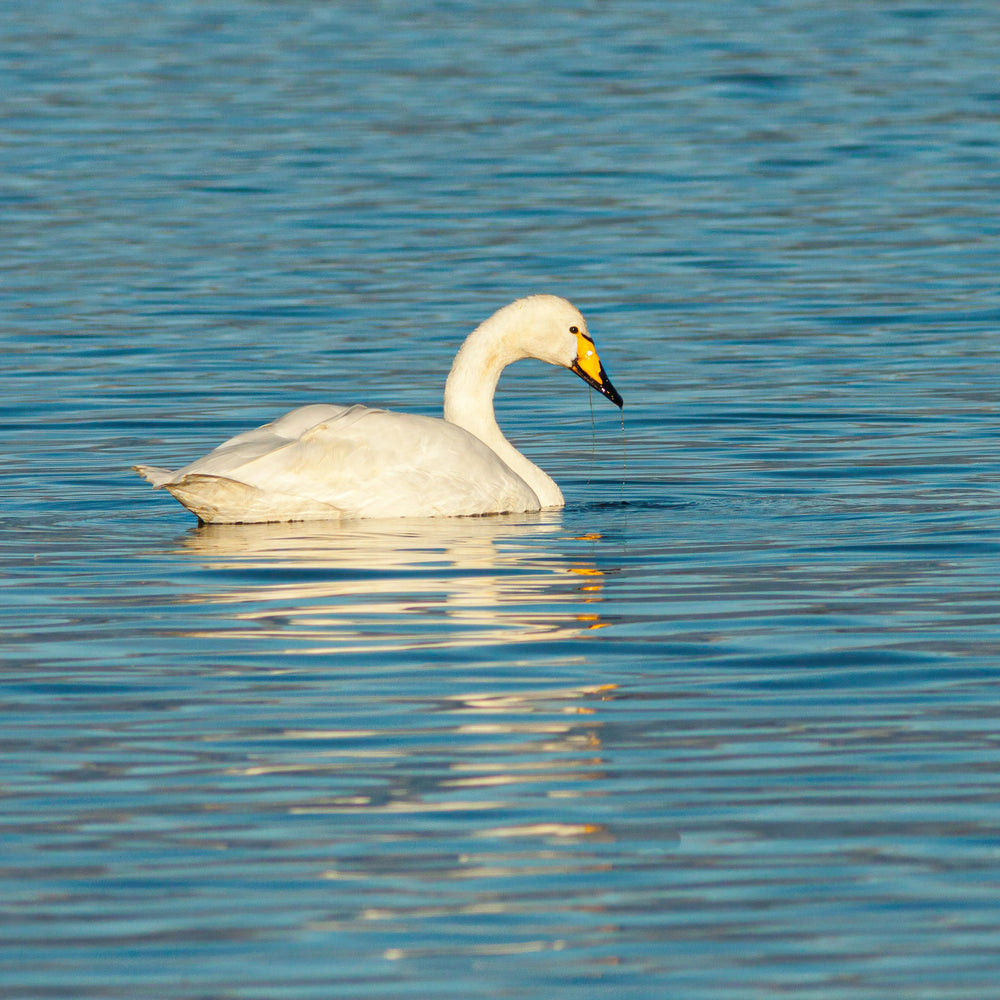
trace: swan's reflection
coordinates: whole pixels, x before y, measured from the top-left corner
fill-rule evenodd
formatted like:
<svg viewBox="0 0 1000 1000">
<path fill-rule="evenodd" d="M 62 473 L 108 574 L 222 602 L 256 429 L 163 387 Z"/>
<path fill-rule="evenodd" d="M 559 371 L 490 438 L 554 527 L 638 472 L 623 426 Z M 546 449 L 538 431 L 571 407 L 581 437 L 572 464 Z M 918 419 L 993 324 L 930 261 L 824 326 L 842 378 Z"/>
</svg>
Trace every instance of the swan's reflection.
<svg viewBox="0 0 1000 1000">
<path fill-rule="evenodd" d="M 602 847 L 614 834 L 605 826 L 607 766 L 602 741 L 604 708 L 616 690 L 600 676 L 596 642 L 593 664 L 575 637 L 597 635 L 604 577 L 591 558 L 591 540 L 571 537 L 556 514 L 455 520 L 219 526 L 194 530 L 183 541 L 184 558 L 196 563 L 201 596 L 191 596 L 204 635 L 240 640 L 250 652 L 279 650 L 278 671 L 293 670 L 297 654 L 323 654 L 348 670 L 302 669 L 293 684 L 268 687 L 269 704 L 261 707 L 254 656 L 249 669 L 228 660 L 222 669 L 251 673 L 251 719 L 241 713 L 231 732 L 211 731 L 205 738 L 232 750 L 225 774 L 265 812 L 285 811 L 296 822 L 264 824 L 275 831 L 326 831 L 314 890 L 325 901 L 306 926 L 310 934 L 345 934 L 379 948 L 386 959 L 405 960 L 427 954 L 435 935 L 412 931 L 413 922 L 460 921 L 476 933 L 468 946 L 447 939 L 443 954 L 491 953 L 498 915 L 550 914 L 550 900 L 528 889 L 543 880 L 581 883 L 577 911 L 585 917 L 594 907 L 589 887 L 609 866 Z M 563 946 L 545 932 L 532 932 L 519 948 L 539 951 Z M 237 826 L 247 801 L 238 795 L 212 799 L 212 810 L 233 810 Z M 276 832 L 275 855 L 303 850 Z M 490 661 L 505 665 L 494 677 L 477 666 Z M 533 650 L 525 642 L 570 639 Z M 402 878 L 407 892 L 382 891 Z M 441 661 L 461 663 L 460 670 L 440 670 Z M 447 648 L 442 656 L 421 652 L 432 647 Z M 482 658 L 471 651 L 492 646 Z"/>
<path fill-rule="evenodd" d="M 265 637 L 295 640 L 295 652 L 334 653 L 491 644 L 558 638 L 601 627 L 597 610 L 603 575 L 590 560 L 565 554 L 572 545 L 556 512 L 473 518 L 201 526 L 183 539 L 183 550 L 204 560 L 206 568 L 219 574 L 217 591 L 192 597 L 191 602 L 236 605 L 225 624 L 226 635 L 258 640 Z"/>
</svg>

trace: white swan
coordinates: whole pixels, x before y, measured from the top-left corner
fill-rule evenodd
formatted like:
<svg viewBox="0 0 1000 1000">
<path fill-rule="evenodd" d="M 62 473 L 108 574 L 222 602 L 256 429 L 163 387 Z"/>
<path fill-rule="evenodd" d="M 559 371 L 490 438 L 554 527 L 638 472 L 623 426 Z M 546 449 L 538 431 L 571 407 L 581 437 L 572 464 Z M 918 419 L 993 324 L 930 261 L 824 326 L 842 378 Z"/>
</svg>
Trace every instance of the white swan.
<svg viewBox="0 0 1000 1000">
<path fill-rule="evenodd" d="M 605 373 L 582 315 L 567 300 L 551 295 L 535 295 L 516 301 L 496 312 L 469 335 L 455 358 L 445 388 L 443 419 L 355 406 L 319 404 L 300 407 L 270 423 L 230 439 L 205 456 L 175 472 L 143 465 L 132 467 L 157 488 L 164 488 L 205 523 L 238 523 L 416 516 L 454 516 L 531 511 L 564 506 L 563 496 L 555 481 L 511 445 L 496 423 L 492 399 L 502 369 L 526 356 L 568 368 L 620 407 L 623 401 Z"/>
</svg>

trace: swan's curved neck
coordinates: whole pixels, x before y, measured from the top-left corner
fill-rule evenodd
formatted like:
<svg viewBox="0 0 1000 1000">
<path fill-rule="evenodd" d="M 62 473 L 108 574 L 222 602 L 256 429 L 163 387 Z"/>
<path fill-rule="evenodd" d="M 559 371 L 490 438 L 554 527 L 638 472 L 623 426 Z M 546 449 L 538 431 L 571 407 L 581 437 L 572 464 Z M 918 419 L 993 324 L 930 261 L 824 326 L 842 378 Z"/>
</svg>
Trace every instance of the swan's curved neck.
<svg viewBox="0 0 1000 1000">
<path fill-rule="evenodd" d="M 528 355 L 510 335 L 510 327 L 493 321 L 495 316 L 476 328 L 468 337 L 456 356 L 446 383 L 444 398 L 444 418 L 472 433 L 491 448 L 509 468 L 522 478 L 535 493 L 542 508 L 563 507 L 563 496 L 557 484 L 541 469 L 522 454 L 505 438 L 496 421 L 493 400 L 500 374 L 507 365 Z"/>
</svg>

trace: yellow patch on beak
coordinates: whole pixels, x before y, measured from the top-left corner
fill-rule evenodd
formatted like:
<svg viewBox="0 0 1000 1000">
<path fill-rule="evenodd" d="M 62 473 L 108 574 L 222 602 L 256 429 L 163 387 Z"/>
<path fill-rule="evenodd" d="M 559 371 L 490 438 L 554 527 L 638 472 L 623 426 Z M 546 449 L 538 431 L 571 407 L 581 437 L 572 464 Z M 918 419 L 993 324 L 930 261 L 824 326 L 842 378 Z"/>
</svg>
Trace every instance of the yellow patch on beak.
<svg viewBox="0 0 1000 1000">
<path fill-rule="evenodd" d="M 577 333 L 577 353 L 576 366 L 596 382 L 600 382 L 601 374 L 601 363 L 593 343 L 582 334 Z"/>
</svg>

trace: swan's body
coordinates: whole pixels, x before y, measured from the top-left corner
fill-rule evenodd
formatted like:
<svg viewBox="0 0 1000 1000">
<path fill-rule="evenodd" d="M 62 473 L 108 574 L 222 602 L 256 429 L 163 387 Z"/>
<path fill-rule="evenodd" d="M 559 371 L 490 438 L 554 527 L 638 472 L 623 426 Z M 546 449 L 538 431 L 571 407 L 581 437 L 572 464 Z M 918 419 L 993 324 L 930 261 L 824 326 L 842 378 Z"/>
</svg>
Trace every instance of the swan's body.
<svg viewBox="0 0 1000 1000">
<path fill-rule="evenodd" d="M 301 407 L 268 424 L 232 438 L 202 458 L 175 472 L 146 466 L 134 468 L 156 487 L 164 488 L 205 522 L 225 523 L 419 516 L 454 516 L 529 511 L 563 506 L 563 495 L 554 481 L 508 442 L 495 421 L 493 395 L 501 371 L 512 362 L 529 356 L 571 369 L 621 407 L 621 399 L 603 370 L 582 316 L 567 300 L 543 294 L 520 300 L 498 311 L 469 335 L 455 359 L 445 388 L 444 419 L 352 406 L 320 404 Z"/>
</svg>

